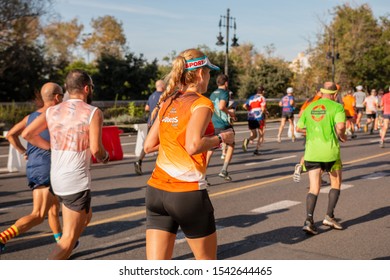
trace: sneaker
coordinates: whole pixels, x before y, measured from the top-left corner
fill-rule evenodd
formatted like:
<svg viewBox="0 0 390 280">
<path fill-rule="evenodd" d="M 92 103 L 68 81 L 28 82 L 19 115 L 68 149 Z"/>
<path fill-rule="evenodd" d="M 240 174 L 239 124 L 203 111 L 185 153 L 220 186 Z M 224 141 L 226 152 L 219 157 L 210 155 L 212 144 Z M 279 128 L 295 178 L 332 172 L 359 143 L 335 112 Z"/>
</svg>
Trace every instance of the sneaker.
<svg viewBox="0 0 390 280">
<path fill-rule="evenodd" d="M 340 223 L 338 223 L 335 219 L 330 217 L 327 215 L 326 214 L 324 221 L 323 219 L 323 224 L 327 226 L 333 227 L 335 229 L 342 230 L 343 228 Z"/>
<path fill-rule="evenodd" d="M 357 136 L 358 135 L 352 134 L 351 137 L 353 139 L 355 139 Z"/>
<path fill-rule="evenodd" d="M 379 145 L 380 148 L 384 148 L 384 141 L 380 140 Z"/>
<path fill-rule="evenodd" d="M 142 171 L 142 164 L 138 161 L 136 162 L 134 162 L 135 173 L 138 175 L 142 175 L 143 174 Z"/>
<path fill-rule="evenodd" d="M 294 172 L 293 177 L 293 181 L 297 183 L 301 182 L 300 181 L 301 174 L 302 170 L 302 166 L 301 164 L 297 164 L 296 163 Z"/>
<path fill-rule="evenodd" d="M 277 138 L 277 142 L 280 143 L 281 143 L 281 137 L 279 135 Z"/>
<path fill-rule="evenodd" d="M 221 154 L 221 159 L 225 159 L 225 154 Z"/>
<path fill-rule="evenodd" d="M 318 234 L 318 233 L 317 229 L 312 221 L 306 220 L 302 229 L 304 231 L 307 233 L 314 235 Z"/>
<path fill-rule="evenodd" d="M 229 173 L 225 170 L 221 170 L 221 172 L 217 175 L 220 177 L 226 180 L 226 181 L 230 181 L 233 179 L 227 174 Z"/>
<path fill-rule="evenodd" d="M 292 137 L 292 142 L 295 142 L 296 138 L 294 134 Z"/>
<path fill-rule="evenodd" d="M 253 153 L 255 155 L 261 155 L 261 152 L 260 151 L 256 149 Z"/>
<path fill-rule="evenodd" d="M 373 129 L 370 130 L 370 135 L 374 134 Z"/>
<path fill-rule="evenodd" d="M 244 152 L 246 152 L 248 147 L 249 139 L 245 138 L 247 139 L 244 139 L 242 147 Z"/>
<path fill-rule="evenodd" d="M 364 129 L 363 129 L 366 134 L 368 131 L 368 126 L 366 123 L 364 126 Z"/>
</svg>

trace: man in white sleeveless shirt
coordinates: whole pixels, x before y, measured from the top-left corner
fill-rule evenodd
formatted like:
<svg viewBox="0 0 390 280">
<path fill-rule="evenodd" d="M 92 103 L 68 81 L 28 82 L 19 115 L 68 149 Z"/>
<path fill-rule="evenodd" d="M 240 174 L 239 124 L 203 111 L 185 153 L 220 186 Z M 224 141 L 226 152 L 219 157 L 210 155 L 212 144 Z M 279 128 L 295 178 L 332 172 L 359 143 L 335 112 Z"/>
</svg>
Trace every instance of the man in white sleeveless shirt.
<svg viewBox="0 0 390 280">
<path fill-rule="evenodd" d="M 69 100 L 51 108 L 39 117 L 23 132 L 22 136 L 31 143 L 43 149 L 51 150 L 51 181 L 54 192 L 62 203 L 63 229 L 63 234 L 61 239 L 50 254 L 49 259 L 68 259 L 76 243 L 92 216 L 90 187 L 91 183 L 90 164 L 92 154 L 99 162 L 108 163 L 109 157 L 102 143 L 103 114 L 101 110 L 88 104 L 91 100 L 94 86 L 91 78 L 85 71 L 76 69 L 69 72 L 66 78 L 65 87 L 69 94 Z M 49 128 L 50 136 L 50 143 L 38 135 L 44 128 Z"/>
</svg>

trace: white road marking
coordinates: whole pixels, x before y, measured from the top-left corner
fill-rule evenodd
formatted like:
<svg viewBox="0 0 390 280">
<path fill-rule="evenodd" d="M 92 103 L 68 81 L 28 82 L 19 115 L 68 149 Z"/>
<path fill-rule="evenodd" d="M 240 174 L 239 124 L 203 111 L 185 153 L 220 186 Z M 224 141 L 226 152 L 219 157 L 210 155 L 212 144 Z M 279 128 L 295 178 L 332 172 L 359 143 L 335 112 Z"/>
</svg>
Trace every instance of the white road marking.
<svg viewBox="0 0 390 280">
<path fill-rule="evenodd" d="M 272 162 L 279 161 L 283 160 L 297 157 L 297 155 L 293 155 L 291 156 L 284 157 L 280 158 L 277 158 L 265 161 L 250 162 L 245 164 L 245 166 L 248 166 L 262 164 Z"/>
<path fill-rule="evenodd" d="M 354 186 L 355 185 L 341 184 L 341 191 L 345 190 Z M 329 192 L 331 188 L 330 186 L 328 187 L 321 188 L 320 193 L 329 193 Z"/>
<path fill-rule="evenodd" d="M 378 136 L 378 139 L 368 141 L 371 143 L 379 143 L 380 139 Z M 385 141 L 390 139 L 388 136 L 387 138 L 386 136 Z"/>
<path fill-rule="evenodd" d="M 258 208 L 251 210 L 251 212 L 257 213 L 261 213 L 263 214 L 280 210 L 284 209 L 288 209 L 290 207 L 301 204 L 302 202 L 293 201 L 287 200 L 283 200 L 285 201 L 281 201 L 271 204 Z"/>
</svg>

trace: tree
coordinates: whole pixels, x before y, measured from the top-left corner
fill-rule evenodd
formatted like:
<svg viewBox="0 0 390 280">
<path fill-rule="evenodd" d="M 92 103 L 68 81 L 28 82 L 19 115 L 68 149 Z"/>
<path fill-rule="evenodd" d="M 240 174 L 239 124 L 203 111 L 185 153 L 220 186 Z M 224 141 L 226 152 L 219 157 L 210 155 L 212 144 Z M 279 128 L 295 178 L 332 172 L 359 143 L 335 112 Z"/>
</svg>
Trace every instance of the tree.
<svg viewBox="0 0 390 280">
<path fill-rule="evenodd" d="M 142 54 L 138 57 L 132 53 L 127 53 L 124 59 L 109 55 L 103 55 L 98 59 L 97 64 L 98 72 L 93 77 L 96 86 L 95 93 L 96 99 L 101 100 L 114 100 L 118 96 L 118 100 L 135 100 L 146 99 L 148 94 L 151 92 L 150 85 L 156 81 L 158 74 L 158 68 L 156 60 L 151 63 L 148 63 Z"/>
<path fill-rule="evenodd" d="M 260 85 L 262 85 L 266 88 L 267 97 L 278 97 L 283 91 L 284 93 L 286 87 L 291 84 L 292 72 L 289 70 L 288 63 L 282 59 L 272 56 L 271 47 L 273 51 L 273 46 L 269 47 L 266 55 L 259 54 L 252 44 L 244 44 L 240 46 L 232 49 L 231 54 L 232 64 L 237 71 L 237 79 L 239 83 L 238 94 L 240 98 L 245 99 L 256 92 L 256 88 Z"/>
<path fill-rule="evenodd" d="M 113 56 L 118 58 L 122 58 L 125 51 L 126 38 L 123 30 L 122 23 L 117 21 L 114 16 L 108 16 L 100 17 L 96 19 L 92 19 L 91 24 L 93 31 L 89 36 L 87 36 L 82 44 L 83 48 L 89 52 L 93 53 L 98 59 L 103 55 Z"/>
<path fill-rule="evenodd" d="M 336 45 L 336 51 L 340 54 L 340 58 L 335 61 L 336 70 L 335 75 L 335 81 L 340 84 L 344 89 L 356 86 L 358 84 L 362 84 L 368 89 L 376 87 L 380 87 L 388 83 L 389 71 L 389 59 L 389 50 L 387 41 L 390 36 L 385 34 L 388 27 L 386 18 L 382 18 L 382 27 L 374 16 L 370 7 L 366 4 L 354 7 L 348 4 L 334 7 L 334 16 L 332 22 L 328 25 L 324 25 L 323 33 L 318 36 L 317 46 L 310 52 L 312 69 L 311 72 L 322 81 L 331 79 L 331 60 L 326 58 L 326 54 L 332 50 L 332 38 L 334 38 Z"/>
<path fill-rule="evenodd" d="M 39 18 L 45 14 L 51 1 L 31 0 L 0 0 L 0 97 L 0 101 L 23 101 L 33 99 L 35 91 L 39 90 L 44 77 L 48 74 L 42 47 L 37 44 L 37 39 L 40 34 L 40 23 Z"/>
<path fill-rule="evenodd" d="M 46 55 L 58 61 L 63 61 L 70 62 L 74 60 L 74 52 L 79 44 L 79 38 L 84 26 L 78 23 L 78 21 L 76 18 L 68 22 L 54 21 L 43 28 L 43 33 L 45 40 L 46 51 Z"/>
</svg>

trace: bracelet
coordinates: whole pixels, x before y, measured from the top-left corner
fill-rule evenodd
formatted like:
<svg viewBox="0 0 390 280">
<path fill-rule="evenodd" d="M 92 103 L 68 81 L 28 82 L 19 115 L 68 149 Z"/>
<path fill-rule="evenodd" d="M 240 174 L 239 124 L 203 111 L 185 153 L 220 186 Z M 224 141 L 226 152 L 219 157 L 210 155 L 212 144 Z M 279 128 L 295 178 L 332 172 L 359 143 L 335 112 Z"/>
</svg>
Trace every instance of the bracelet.
<svg viewBox="0 0 390 280">
<path fill-rule="evenodd" d="M 219 144 L 222 144 L 223 143 L 223 139 L 221 135 L 219 134 L 217 134 L 217 136 L 219 140 Z"/>
</svg>

